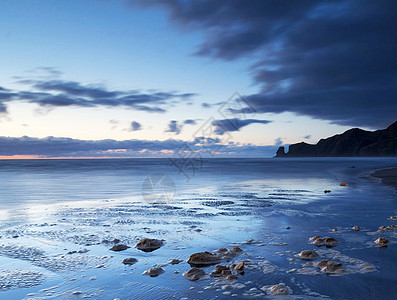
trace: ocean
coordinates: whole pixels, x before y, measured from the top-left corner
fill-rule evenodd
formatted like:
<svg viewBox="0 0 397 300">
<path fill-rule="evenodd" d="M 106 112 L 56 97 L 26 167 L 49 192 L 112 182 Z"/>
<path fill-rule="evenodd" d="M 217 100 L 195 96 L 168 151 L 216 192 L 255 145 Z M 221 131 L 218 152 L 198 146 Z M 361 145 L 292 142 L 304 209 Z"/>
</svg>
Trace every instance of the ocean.
<svg viewBox="0 0 397 300">
<path fill-rule="evenodd" d="M 368 175 L 375 170 L 397 166 L 397 158 L 328 158 L 264 159 L 228 158 L 197 161 L 171 161 L 167 159 L 114 159 L 0 160 L 0 299 L 78 299 L 85 296 L 94 299 L 202 299 L 271 297 L 268 286 L 284 282 L 293 293 L 288 298 L 375 299 L 390 299 L 397 294 L 397 230 L 378 231 L 378 226 L 394 224 L 388 217 L 397 215 L 397 195 L 395 190 L 382 184 Z M 190 281 L 181 275 L 190 269 L 187 260 L 192 253 L 225 248 L 229 249 L 236 246 L 243 250 L 242 254 L 220 264 L 225 265 L 246 261 L 246 271 L 233 281 L 209 276 L 214 266 L 202 268 L 208 275 L 197 281 Z M 152 252 L 143 252 L 133 247 L 138 240 L 146 237 L 164 240 L 164 246 Z M 322 259 L 329 259 L 343 264 L 343 273 L 324 274 L 315 264 Z M 309 240 L 314 235 L 336 238 L 340 244 L 331 248 L 313 246 Z M 303 261 L 297 254 L 303 250 L 314 250 L 320 255 L 317 261 Z M 144 271 L 154 266 L 164 268 L 164 273 L 156 277 L 141 275 Z M 114 239 L 132 248 L 118 252 L 109 251 Z M 388 246 L 380 248 L 373 242 L 379 237 L 386 237 L 390 242 Z M 124 265 L 121 260 L 132 256 L 138 260 L 134 265 Z M 182 260 L 179 264 L 168 264 L 169 259 Z M 353 226 L 360 226 L 360 231 L 351 230 Z"/>
</svg>

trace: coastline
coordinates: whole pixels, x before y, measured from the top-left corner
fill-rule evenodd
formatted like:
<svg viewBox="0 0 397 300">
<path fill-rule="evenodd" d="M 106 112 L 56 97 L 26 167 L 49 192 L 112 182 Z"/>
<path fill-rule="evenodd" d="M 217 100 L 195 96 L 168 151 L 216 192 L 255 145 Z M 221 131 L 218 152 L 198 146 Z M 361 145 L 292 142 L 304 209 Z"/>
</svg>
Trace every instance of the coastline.
<svg viewBox="0 0 397 300">
<path fill-rule="evenodd" d="M 397 190 L 397 168 L 389 168 L 387 169 L 382 169 L 371 173 L 371 176 L 375 177 L 380 179 L 383 184 L 391 186 L 395 189 Z"/>
</svg>

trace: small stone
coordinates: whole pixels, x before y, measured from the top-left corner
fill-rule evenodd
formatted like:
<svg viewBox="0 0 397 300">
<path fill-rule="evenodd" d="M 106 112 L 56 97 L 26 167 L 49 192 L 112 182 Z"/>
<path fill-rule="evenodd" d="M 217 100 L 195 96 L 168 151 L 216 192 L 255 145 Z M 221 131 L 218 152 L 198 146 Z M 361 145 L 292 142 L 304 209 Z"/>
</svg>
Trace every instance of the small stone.
<svg viewBox="0 0 397 300">
<path fill-rule="evenodd" d="M 234 265 L 234 270 L 239 273 L 243 272 L 244 270 L 244 262 L 240 262 L 240 263 L 235 266 Z"/>
<path fill-rule="evenodd" d="M 160 248 L 164 244 L 162 240 L 152 239 L 146 238 L 142 238 L 135 246 L 135 247 L 142 251 L 147 252 L 151 252 Z"/>
<path fill-rule="evenodd" d="M 303 251 L 299 253 L 299 257 L 303 260 L 314 260 L 318 258 L 319 256 L 317 252 L 309 250 L 303 250 Z"/>
<path fill-rule="evenodd" d="M 220 248 L 220 249 L 213 251 L 216 252 L 220 253 L 224 253 L 228 252 L 228 249 L 224 248 Z"/>
<path fill-rule="evenodd" d="M 342 271 L 342 264 L 331 261 L 327 259 L 325 260 L 323 260 L 318 263 L 317 266 L 322 272 L 327 273 L 336 273 Z"/>
<path fill-rule="evenodd" d="M 355 226 L 351 228 L 355 231 L 360 231 L 360 227 L 359 226 Z"/>
<path fill-rule="evenodd" d="M 324 190 L 324 193 L 331 193 L 331 190 Z"/>
<path fill-rule="evenodd" d="M 117 244 L 113 246 L 108 250 L 117 251 L 122 251 L 127 249 L 130 248 L 130 247 L 123 244 Z"/>
<path fill-rule="evenodd" d="M 386 230 L 388 228 L 385 226 L 380 226 L 378 229 L 378 231 L 382 232 Z"/>
<path fill-rule="evenodd" d="M 96 278 L 97 277 L 93 276 L 88 279 L 90 280 L 96 280 Z"/>
<path fill-rule="evenodd" d="M 235 280 L 239 277 L 237 275 L 233 274 L 229 275 L 225 278 L 228 280 Z"/>
<path fill-rule="evenodd" d="M 230 267 L 220 265 L 216 265 L 216 267 L 215 271 L 211 272 L 210 275 L 210 276 L 215 277 L 221 277 L 221 276 L 225 277 L 231 274 L 231 272 Z"/>
<path fill-rule="evenodd" d="M 390 216 L 388 219 L 392 221 L 397 221 L 397 216 Z"/>
<path fill-rule="evenodd" d="M 181 260 L 175 259 L 171 259 L 168 263 L 173 265 L 178 264 L 183 261 Z"/>
<path fill-rule="evenodd" d="M 236 253 L 240 253 L 244 251 L 240 248 L 236 246 L 237 247 L 233 247 L 230 251 Z"/>
<path fill-rule="evenodd" d="M 269 293 L 272 295 L 287 295 L 291 294 L 291 291 L 289 287 L 287 287 L 284 283 L 281 283 L 274 285 L 271 287 L 270 286 Z"/>
<path fill-rule="evenodd" d="M 133 258 L 127 258 L 123 260 L 122 263 L 128 265 L 132 265 L 136 263 L 137 261 L 137 259 Z"/>
<path fill-rule="evenodd" d="M 389 240 L 385 238 L 381 237 L 379 237 L 376 241 L 375 239 L 375 243 L 378 244 L 379 247 L 387 247 L 387 245 L 389 242 Z"/>
<path fill-rule="evenodd" d="M 327 247 L 333 247 L 338 245 L 339 243 L 335 238 L 331 238 L 327 237 L 325 238 L 317 237 L 312 243 L 316 246 L 320 247 L 325 245 Z"/>
<path fill-rule="evenodd" d="M 192 281 L 195 281 L 205 276 L 207 274 L 201 269 L 197 268 L 193 268 L 191 269 L 185 273 L 183 273 L 183 276 Z"/>
<path fill-rule="evenodd" d="M 397 227 L 397 225 L 391 224 L 393 225 L 388 225 L 387 228 L 387 230 L 395 230 Z"/>
<path fill-rule="evenodd" d="M 164 273 L 164 269 L 163 269 L 160 267 L 155 267 L 157 268 L 152 268 L 143 272 L 142 275 L 149 275 L 151 277 L 156 277 L 161 274 Z"/>
<path fill-rule="evenodd" d="M 331 231 L 335 232 L 340 231 L 336 228 L 335 228 Z"/>
<path fill-rule="evenodd" d="M 74 295 L 78 295 L 82 294 L 82 291 L 75 291 L 71 293 Z"/>
<path fill-rule="evenodd" d="M 281 227 L 288 230 L 292 229 L 291 228 L 290 226 L 285 226 L 287 227 Z"/>
</svg>

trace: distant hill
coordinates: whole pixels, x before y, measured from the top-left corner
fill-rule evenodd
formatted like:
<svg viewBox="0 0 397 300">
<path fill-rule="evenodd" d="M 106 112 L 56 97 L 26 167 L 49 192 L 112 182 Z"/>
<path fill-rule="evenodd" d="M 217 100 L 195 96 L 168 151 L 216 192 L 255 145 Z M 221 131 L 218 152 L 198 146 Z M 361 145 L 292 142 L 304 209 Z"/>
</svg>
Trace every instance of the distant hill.
<svg viewBox="0 0 397 300">
<path fill-rule="evenodd" d="M 325 139 L 321 139 L 317 144 L 308 144 L 304 142 L 293 144 L 289 146 L 289 152 L 285 153 L 284 147 L 281 147 L 277 150 L 276 157 L 356 157 L 397 156 L 397 121 L 385 129 L 374 131 L 367 131 L 357 128 L 350 129 L 343 133 Z"/>
</svg>

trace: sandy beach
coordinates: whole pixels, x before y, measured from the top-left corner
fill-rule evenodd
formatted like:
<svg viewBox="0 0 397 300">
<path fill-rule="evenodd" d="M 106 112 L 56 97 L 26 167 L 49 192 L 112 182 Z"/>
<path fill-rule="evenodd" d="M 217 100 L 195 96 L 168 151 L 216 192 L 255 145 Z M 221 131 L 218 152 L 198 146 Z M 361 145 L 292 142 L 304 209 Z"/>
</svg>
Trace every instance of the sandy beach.
<svg viewBox="0 0 397 300">
<path fill-rule="evenodd" d="M 381 179 L 382 183 L 388 185 L 393 186 L 396 190 L 397 188 L 397 168 L 388 168 L 390 169 L 379 170 L 373 173 L 372 176 L 376 177 Z"/>
</svg>

